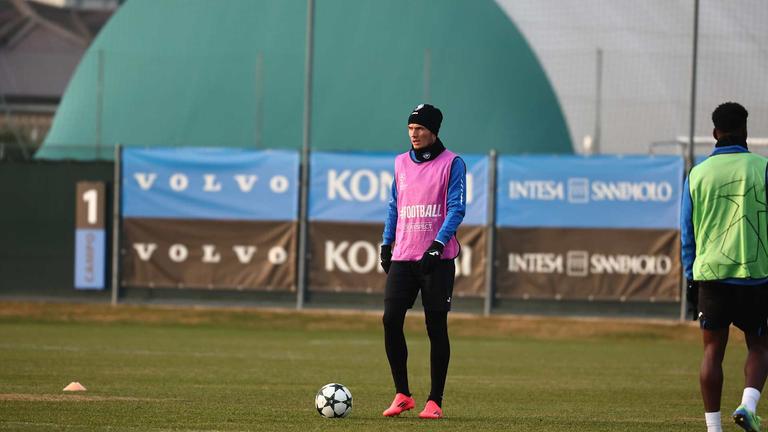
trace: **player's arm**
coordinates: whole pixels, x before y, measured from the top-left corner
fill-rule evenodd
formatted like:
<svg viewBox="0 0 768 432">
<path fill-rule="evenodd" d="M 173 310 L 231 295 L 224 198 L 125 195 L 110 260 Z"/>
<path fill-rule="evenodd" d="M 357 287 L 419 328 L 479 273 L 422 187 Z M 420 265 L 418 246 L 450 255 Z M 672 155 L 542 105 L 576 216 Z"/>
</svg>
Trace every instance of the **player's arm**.
<svg viewBox="0 0 768 432">
<path fill-rule="evenodd" d="M 684 184 L 682 193 L 681 210 L 681 256 L 684 274 L 685 278 L 691 282 L 693 279 L 693 265 L 696 255 L 695 234 L 692 220 L 693 208 L 688 178 L 686 178 Z"/>
<path fill-rule="evenodd" d="M 454 236 L 466 213 L 466 167 L 465 162 L 457 156 L 452 163 L 447 194 L 447 202 L 446 217 L 437 235 L 436 240 L 444 246 Z"/>
<path fill-rule="evenodd" d="M 388 204 L 382 241 L 380 252 L 380 265 L 387 274 L 391 265 L 392 255 L 392 244 L 395 239 L 398 213 L 397 210 L 397 191 L 395 182 L 393 179 L 391 190 L 391 197 Z"/>
<path fill-rule="evenodd" d="M 397 190 L 395 181 L 393 180 L 391 188 L 391 197 L 388 203 L 387 211 L 382 240 L 382 245 L 390 245 L 394 242 L 396 230 L 398 214 L 397 207 Z"/>
<path fill-rule="evenodd" d="M 681 256 L 684 275 L 686 279 L 686 309 L 689 317 L 695 320 L 698 318 L 698 285 L 693 278 L 693 263 L 695 259 L 695 242 L 694 229 L 692 221 L 692 201 L 690 193 L 689 181 L 686 177 L 682 193 L 681 212 Z"/>
</svg>

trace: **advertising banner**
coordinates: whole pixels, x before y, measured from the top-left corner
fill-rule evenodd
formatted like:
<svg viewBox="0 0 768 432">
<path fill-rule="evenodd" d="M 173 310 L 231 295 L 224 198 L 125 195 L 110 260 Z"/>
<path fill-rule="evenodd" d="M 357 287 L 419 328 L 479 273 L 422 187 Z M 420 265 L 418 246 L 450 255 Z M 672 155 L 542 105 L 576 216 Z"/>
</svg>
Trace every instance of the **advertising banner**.
<svg viewBox="0 0 768 432">
<path fill-rule="evenodd" d="M 316 152 L 311 155 L 311 176 L 309 206 L 311 256 L 309 277 L 311 290 L 322 291 L 383 293 L 385 277 L 379 265 L 379 250 L 394 174 L 394 161 L 396 154 L 368 153 L 340 153 Z M 480 296 L 484 294 L 486 247 L 487 199 L 489 158 L 481 155 L 461 155 L 467 166 L 467 211 L 457 237 L 463 248 L 457 262 L 456 296 L 469 295 Z"/>
<path fill-rule="evenodd" d="M 684 166 L 684 160 L 678 156 L 593 156 L 589 157 L 571 156 L 503 156 L 498 159 L 497 224 L 503 227 L 609 228 L 634 228 L 679 229 L 680 200 Z"/>
<path fill-rule="evenodd" d="M 154 288 L 185 288 L 246 290 L 255 289 L 270 291 L 280 290 L 295 291 L 296 224 L 292 222 L 185 220 L 175 219 L 145 219 L 133 218 L 123 221 L 123 247 L 126 252 L 123 261 L 123 285 Z"/>
<path fill-rule="evenodd" d="M 122 215 L 127 218 L 154 218 L 228 220 L 298 220 L 298 190 L 299 154 L 292 151 L 253 151 L 225 148 L 164 148 L 142 149 L 125 148 L 122 157 Z"/>
<path fill-rule="evenodd" d="M 384 293 L 386 276 L 379 264 L 379 250 L 381 242 L 381 225 L 369 224 L 323 223 L 313 223 L 310 227 L 311 248 L 310 285 L 313 291 L 328 292 Z M 460 227 L 457 237 L 463 249 L 456 261 L 456 279 L 454 289 L 454 296 L 483 296 L 485 279 L 485 228 L 476 226 Z"/>
<path fill-rule="evenodd" d="M 309 217 L 311 221 L 360 222 L 383 223 L 389 201 L 394 174 L 394 160 L 397 154 L 377 153 L 344 153 L 314 152 L 311 157 L 311 181 L 310 186 Z M 482 225 L 487 223 L 487 201 L 489 157 L 481 155 L 460 155 L 467 167 L 467 211 L 462 225 Z"/>
<path fill-rule="evenodd" d="M 295 290 L 299 155 L 286 151 L 249 151 L 238 149 L 175 148 L 171 149 L 128 149 L 123 150 L 122 161 L 123 270 L 122 285 L 135 287 L 257 290 Z"/>
<path fill-rule="evenodd" d="M 627 157 L 596 156 L 592 157 L 566 156 L 507 156 L 499 158 L 497 200 L 497 256 L 498 266 L 496 295 L 501 298 L 530 298 L 547 299 L 679 301 L 680 250 L 678 233 L 683 169 L 683 159 L 677 156 Z"/>
<path fill-rule="evenodd" d="M 679 301 L 680 271 L 680 242 L 678 232 L 673 230 L 587 229 L 571 229 L 503 228 L 498 231 L 497 252 L 496 296 L 502 298 L 567 300 L 602 300 Z"/>
</svg>

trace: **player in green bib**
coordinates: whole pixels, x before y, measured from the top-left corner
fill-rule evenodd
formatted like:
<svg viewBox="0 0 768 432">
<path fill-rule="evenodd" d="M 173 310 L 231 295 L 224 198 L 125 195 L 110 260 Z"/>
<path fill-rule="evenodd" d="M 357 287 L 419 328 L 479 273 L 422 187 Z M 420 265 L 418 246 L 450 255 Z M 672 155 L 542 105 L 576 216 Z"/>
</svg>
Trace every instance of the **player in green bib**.
<svg viewBox="0 0 768 432">
<path fill-rule="evenodd" d="M 699 321 L 703 337 L 704 353 L 700 371 L 700 384 L 708 432 L 722 432 L 720 408 L 723 379 L 722 365 L 731 323 L 744 332 L 748 351 L 744 372 L 745 384 L 741 403 L 732 415 L 734 421 L 746 431 L 760 431 L 760 419 L 756 414 L 757 404 L 768 374 L 768 224 L 766 188 L 767 158 L 749 152 L 747 145 L 747 110 L 738 103 L 728 102 L 718 106 L 712 114 L 714 126 L 713 135 L 717 142 L 710 156 L 691 170 L 683 189 L 681 223 L 682 261 L 687 284 L 689 309 Z"/>
</svg>

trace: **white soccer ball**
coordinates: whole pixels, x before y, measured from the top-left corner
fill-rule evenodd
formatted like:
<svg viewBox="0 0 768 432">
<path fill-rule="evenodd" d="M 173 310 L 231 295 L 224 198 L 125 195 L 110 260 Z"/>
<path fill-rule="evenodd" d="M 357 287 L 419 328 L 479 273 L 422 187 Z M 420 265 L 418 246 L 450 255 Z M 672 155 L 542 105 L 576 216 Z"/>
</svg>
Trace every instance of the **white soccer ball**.
<svg viewBox="0 0 768 432">
<path fill-rule="evenodd" d="M 328 418 L 342 418 L 348 416 L 352 410 L 352 395 L 348 388 L 341 384 L 335 383 L 329 383 L 322 387 L 318 392 L 315 398 L 316 409 L 321 416 Z"/>
</svg>

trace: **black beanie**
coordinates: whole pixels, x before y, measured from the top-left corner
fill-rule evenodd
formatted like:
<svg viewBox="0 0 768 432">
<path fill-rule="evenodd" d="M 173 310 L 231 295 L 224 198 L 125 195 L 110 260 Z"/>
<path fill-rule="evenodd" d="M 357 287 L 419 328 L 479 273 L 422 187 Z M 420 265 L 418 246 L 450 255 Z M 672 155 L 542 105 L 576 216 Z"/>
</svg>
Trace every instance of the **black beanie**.
<svg viewBox="0 0 768 432">
<path fill-rule="evenodd" d="M 441 111 L 437 108 L 428 104 L 420 104 L 413 110 L 408 119 L 408 124 L 418 124 L 423 126 L 436 135 L 438 134 L 443 117 Z"/>
</svg>

